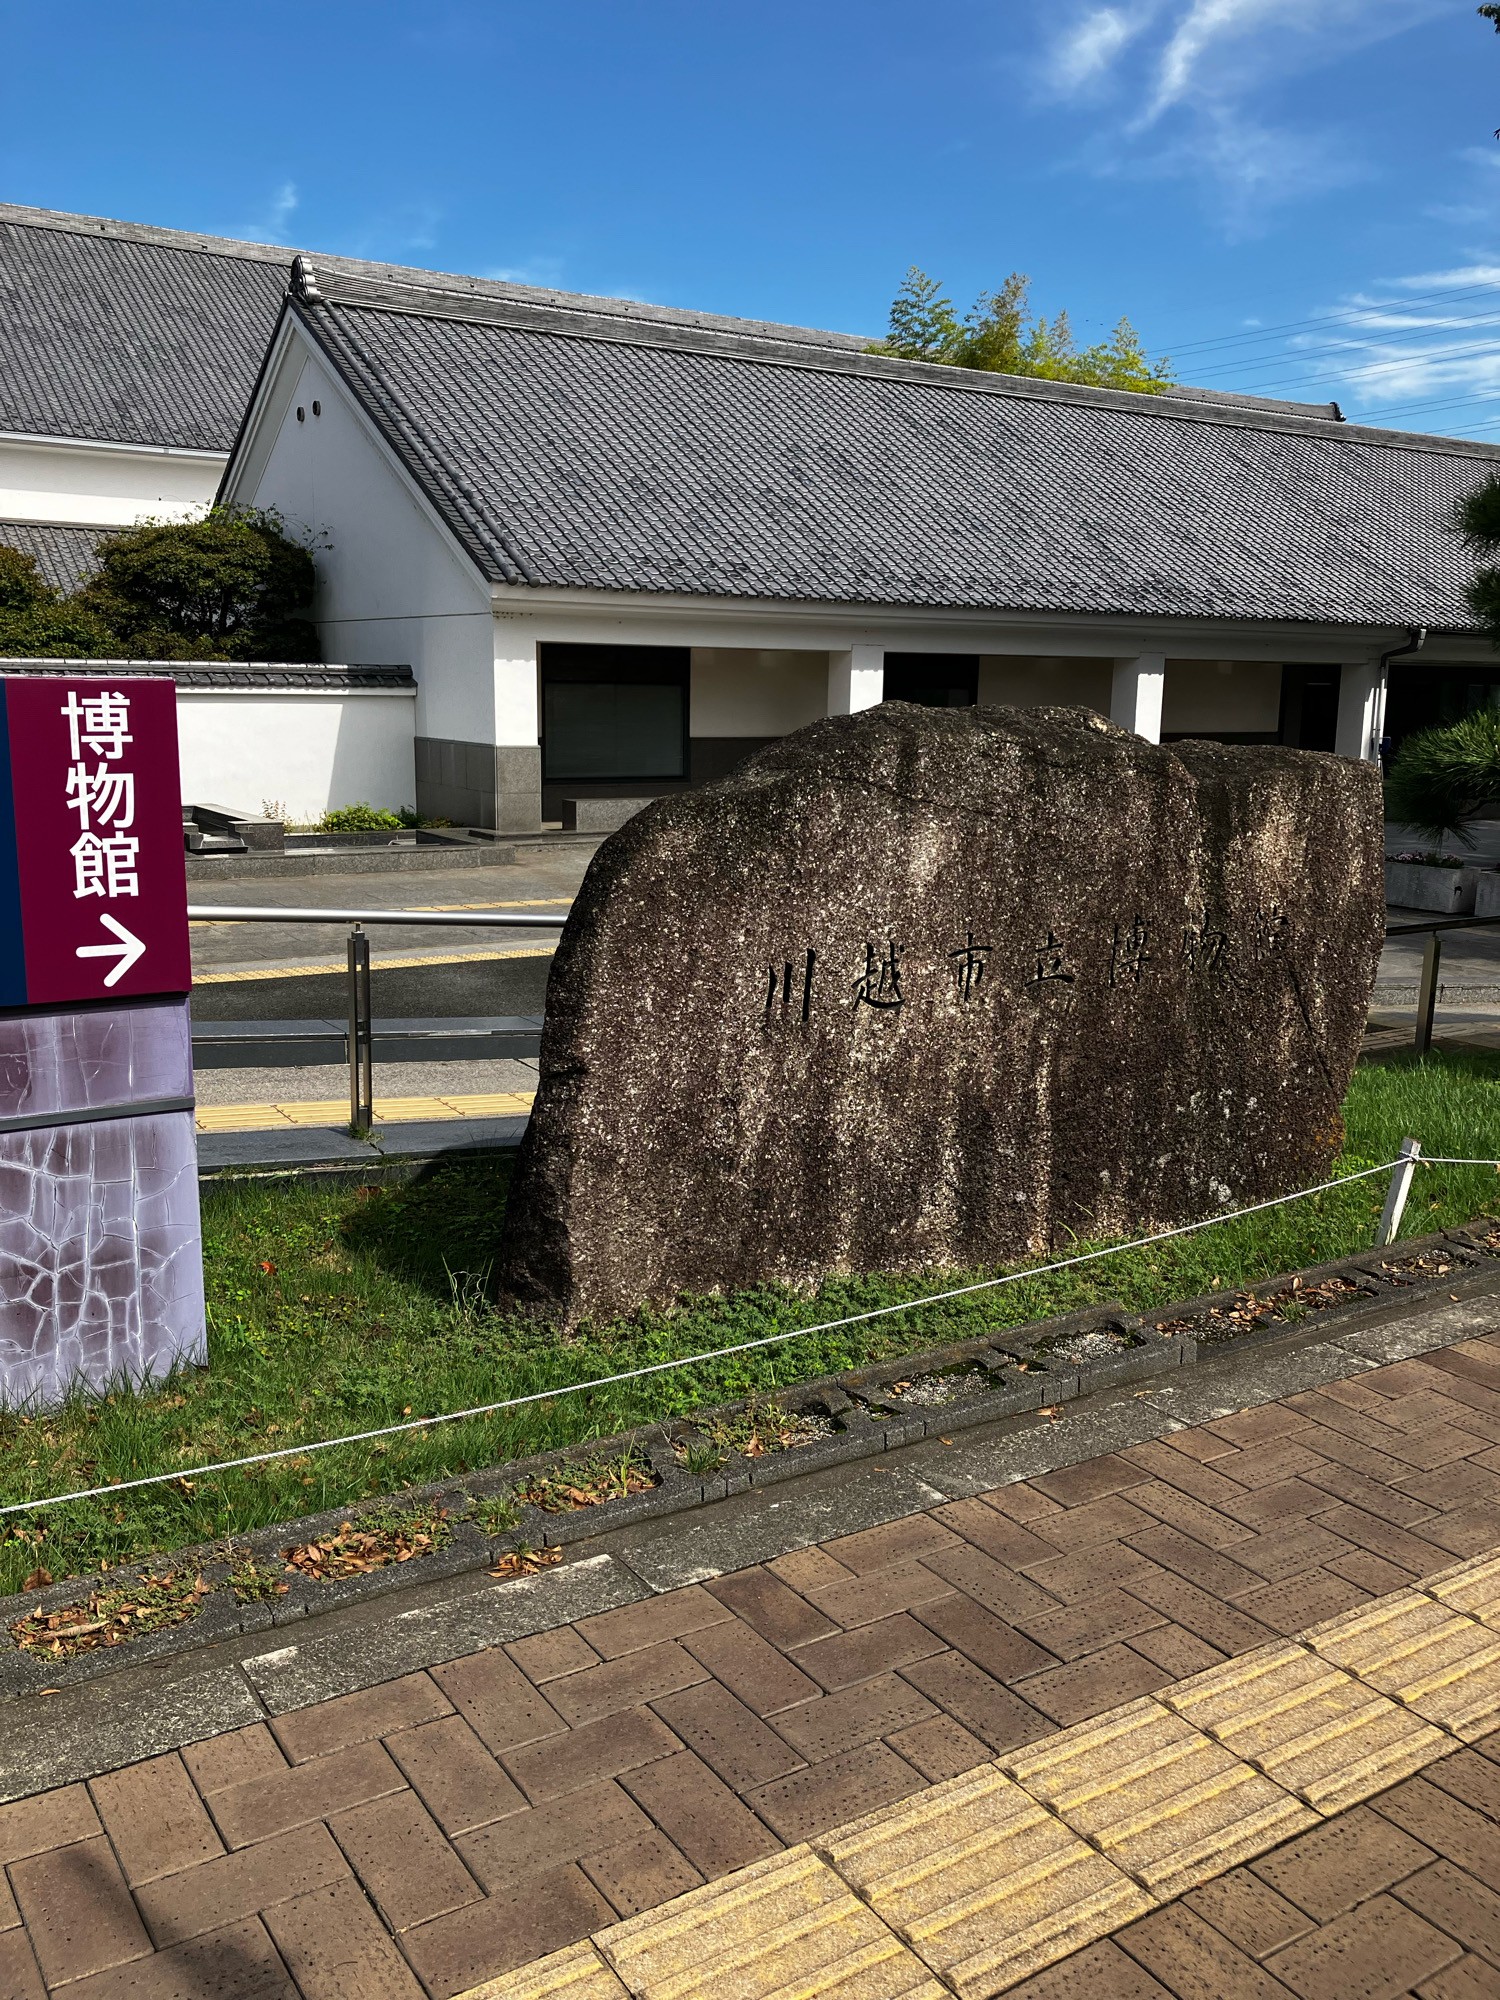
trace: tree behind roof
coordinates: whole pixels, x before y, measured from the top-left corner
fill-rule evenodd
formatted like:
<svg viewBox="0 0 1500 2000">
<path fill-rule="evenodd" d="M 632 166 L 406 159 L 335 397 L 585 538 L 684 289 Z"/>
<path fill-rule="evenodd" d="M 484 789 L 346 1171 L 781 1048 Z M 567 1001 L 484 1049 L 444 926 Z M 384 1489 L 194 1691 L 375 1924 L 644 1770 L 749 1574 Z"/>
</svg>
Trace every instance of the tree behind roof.
<svg viewBox="0 0 1500 2000">
<path fill-rule="evenodd" d="M 182 522 L 149 521 L 110 536 L 100 547 L 98 572 L 71 601 L 94 614 L 123 641 L 130 657 L 159 659 L 224 659 L 311 662 L 321 658 L 317 632 L 308 615 L 317 579 L 310 550 L 289 537 L 277 515 L 259 510 L 216 508 L 201 520 Z"/>
<path fill-rule="evenodd" d="M 891 305 L 888 336 L 873 351 L 909 359 L 1156 394 L 1172 385 L 1167 357 L 1151 361 L 1130 321 L 1122 317 L 1108 340 L 1079 349 L 1065 310 L 1052 319 L 1029 313 L 1029 278 L 1014 271 L 996 291 L 982 293 L 962 322 L 938 282 L 913 265 Z"/>
<path fill-rule="evenodd" d="M 64 597 L 41 576 L 33 556 L 0 544 L 0 658 L 105 658 L 118 656 L 118 642 L 97 614 Z"/>
</svg>

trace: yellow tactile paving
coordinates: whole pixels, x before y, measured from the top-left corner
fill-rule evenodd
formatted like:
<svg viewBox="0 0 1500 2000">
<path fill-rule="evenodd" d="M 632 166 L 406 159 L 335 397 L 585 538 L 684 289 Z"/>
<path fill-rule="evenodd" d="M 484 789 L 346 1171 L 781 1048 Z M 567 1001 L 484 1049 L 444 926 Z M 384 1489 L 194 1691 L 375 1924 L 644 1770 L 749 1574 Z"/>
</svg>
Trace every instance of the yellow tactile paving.
<svg viewBox="0 0 1500 2000">
<path fill-rule="evenodd" d="M 1485 1555 L 1456 1565 L 1422 1581 L 1419 1586 L 1423 1594 L 1436 1600 L 1451 1610 L 1477 1619 L 1493 1628 L 1500 1629 L 1500 1555 Z"/>
<path fill-rule="evenodd" d="M 442 913 L 478 911 L 485 912 L 556 908 L 565 912 L 571 909 L 573 898 L 531 898 L 445 905 L 419 905 L 411 906 L 424 912 Z M 189 930 L 226 929 L 232 928 L 245 920 L 230 918 L 202 918 L 190 920 Z M 330 919 L 333 924 L 339 919 Z"/>
<path fill-rule="evenodd" d="M 292 1101 L 263 1104 L 199 1106 L 194 1116 L 197 1131 L 226 1132 L 308 1127 L 346 1126 L 349 1121 L 349 1100 L 345 1099 Z M 438 1097 L 377 1098 L 373 1106 L 376 1124 L 529 1115 L 534 1101 L 534 1092 L 455 1094 Z"/>
<path fill-rule="evenodd" d="M 594 1942 L 636 2000 L 810 2000 L 824 1995 L 841 2000 L 946 2000 L 945 1991 L 900 1939 L 807 1846 L 798 1846 L 598 1934 Z"/>
<path fill-rule="evenodd" d="M 1153 1901 L 1133 1881 L 1000 1771 L 988 1766 L 923 1793 L 908 1806 L 882 1810 L 813 1843 L 845 1880 L 965 2000 L 984 2000 L 1151 1909 Z"/>
<path fill-rule="evenodd" d="M 1316 1652 L 1465 1742 L 1500 1728 L 1500 1636 L 1476 1620 L 1460 1615 L 1416 1589 L 1403 1591 L 1314 1628 L 1301 1636 Z"/>
<path fill-rule="evenodd" d="M 1440 1729 L 1291 1641 L 1232 1659 L 1161 1693 L 1158 1700 L 1323 1815 L 1337 1813 L 1412 1774 L 1452 1746 Z"/>
<path fill-rule="evenodd" d="M 1156 1701 L 1147 1697 L 1001 1759 L 1001 1767 L 1155 1896 L 1164 1900 L 1265 1851 L 1317 1822 L 1309 1807 Z"/>
<path fill-rule="evenodd" d="M 403 957 L 397 952 L 388 952 L 375 962 L 375 969 L 409 969 L 555 955 L 556 944 L 549 944 L 503 950 Z M 247 969 L 194 972 L 194 986 L 347 973 L 347 961 L 335 962 L 256 967 Z"/>
<path fill-rule="evenodd" d="M 587 1941 L 555 1953 L 528 1966 L 486 1982 L 457 1996 L 455 2000 L 630 2000 L 627 1990 L 603 1961 L 592 1944 Z"/>
</svg>

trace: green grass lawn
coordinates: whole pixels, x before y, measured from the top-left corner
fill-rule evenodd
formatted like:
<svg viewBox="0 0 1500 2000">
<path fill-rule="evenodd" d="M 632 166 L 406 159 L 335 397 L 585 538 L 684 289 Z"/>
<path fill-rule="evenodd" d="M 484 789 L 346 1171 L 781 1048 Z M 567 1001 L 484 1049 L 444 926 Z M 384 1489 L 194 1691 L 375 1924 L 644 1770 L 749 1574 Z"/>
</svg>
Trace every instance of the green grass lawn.
<svg viewBox="0 0 1500 2000">
<path fill-rule="evenodd" d="M 496 1311 L 485 1300 L 485 1277 L 500 1235 L 507 1167 L 470 1162 L 411 1185 L 369 1191 L 305 1181 L 239 1181 L 210 1186 L 203 1199 L 211 1364 L 146 1394 L 122 1393 L 34 1417 L 0 1415 L 0 1501 L 18 1500 L 302 1442 L 539 1390 L 917 1296 L 956 1276 L 839 1279 L 807 1299 L 772 1286 L 662 1314 L 646 1313 L 565 1342 Z M 1139 1310 L 1368 1248 L 1387 1184 L 1379 1176 L 1274 1212 L 1097 1264 L 746 1355 L 488 1418 L 36 1514 L 9 1516 L 0 1533 L 0 1591 L 14 1590 L 38 1567 L 59 1578 L 185 1543 L 214 1539 L 766 1389 L 1116 1297 Z M 1343 1173 L 1392 1157 L 1408 1133 L 1434 1154 L 1500 1155 L 1500 1056 L 1449 1054 L 1361 1067 L 1347 1101 Z M 1492 1170 L 1435 1169 L 1419 1173 L 1403 1233 L 1418 1234 L 1500 1210 L 1500 1191 Z"/>
</svg>

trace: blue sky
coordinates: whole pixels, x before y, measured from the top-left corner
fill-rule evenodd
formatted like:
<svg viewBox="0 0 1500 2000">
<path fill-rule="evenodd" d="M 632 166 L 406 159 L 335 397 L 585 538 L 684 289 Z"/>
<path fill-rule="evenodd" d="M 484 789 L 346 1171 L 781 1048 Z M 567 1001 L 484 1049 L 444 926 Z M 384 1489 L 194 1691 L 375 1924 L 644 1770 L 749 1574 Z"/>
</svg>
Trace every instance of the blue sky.
<svg viewBox="0 0 1500 2000">
<path fill-rule="evenodd" d="M 1467 0 L 954 0 L 940 6 L 821 0 L 570 0 L 568 5 L 255 0 L 248 8 L 149 0 L 3 0 L 5 75 L 0 81 L 0 199 L 874 334 L 905 267 L 914 261 L 940 277 L 960 305 L 1016 267 L 1030 273 L 1039 308 L 1068 307 L 1087 338 L 1126 313 L 1185 380 L 1313 399 L 1337 396 L 1349 414 L 1415 428 L 1500 437 L 1500 39 Z"/>
</svg>

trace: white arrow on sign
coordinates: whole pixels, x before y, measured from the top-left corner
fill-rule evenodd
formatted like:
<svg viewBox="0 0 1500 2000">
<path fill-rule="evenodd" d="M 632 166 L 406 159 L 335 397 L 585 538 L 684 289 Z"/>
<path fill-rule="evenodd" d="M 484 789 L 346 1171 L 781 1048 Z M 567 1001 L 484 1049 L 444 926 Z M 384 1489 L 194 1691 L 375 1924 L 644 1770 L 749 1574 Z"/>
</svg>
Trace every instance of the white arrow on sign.
<svg viewBox="0 0 1500 2000">
<path fill-rule="evenodd" d="M 75 955 L 80 958 L 117 957 L 119 961 L 103 980 L 105 987 L 113 987 L 146 951 L 146 945 L 109 913 L 100 913 L 100 922 L 121 941 L 116 944 L 100 944 L 78 947 Z"/>
</svg>

